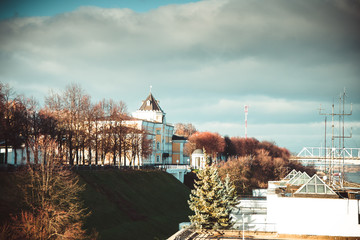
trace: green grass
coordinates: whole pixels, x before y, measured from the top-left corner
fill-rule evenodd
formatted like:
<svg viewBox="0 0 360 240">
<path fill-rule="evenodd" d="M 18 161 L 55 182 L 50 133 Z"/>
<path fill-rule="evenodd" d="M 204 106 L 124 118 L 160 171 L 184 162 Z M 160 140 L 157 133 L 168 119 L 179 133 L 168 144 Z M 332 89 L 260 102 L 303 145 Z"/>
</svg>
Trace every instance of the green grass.
<svg viewBox="0 0 360 240">
<path fill-rule="evenodd" d="M 108 170 L 104 171 L 82 171 L 78 173 L 81 179 L 86 185 L 86 189 L 82 195 L 85 205 L 92 213 L 88 218 L 85 225 L 89 229 L 96 228 L 100 235 L 101 239 L 165 239 L 177 231 L 179 222 L 187 221 L 190 213 L 187 202 L 190 192 L 188 188 L 172 176 L 166 173 L 157 171 L 129 171 Z"/>
<path fill-rule="evenodd" d="M 191 213 L 188 207 L 187 202 L 190 192 L 190 190 L 171 175 L 164 172 L 156 171 L 130 171 L 104 170 L 102 171 L 80 171 L 77 173 L 80 179 L 80 183 L 85 184 L 85 190 L 81 195 L 85 206 L 92 214 L 85 220 L 85 227 L 90 231 L 95 228 L 99 234 L 99 238 L 103 240 L 112 239 L 130 240 L 139 239 L 143 240 L 150 239 L 166 239 L 178 230 L 178 223 L 188 221 L 188 215 Z M 3 222 L 10 212 L 16 211 L 17 203 L 12 199 L 17 197 L 8 195 L 16 181 L 11 173 L 6 173 L 2 172 L 0 175 L 0 201 L 2 201 L 0 208 L 0 223 Z"/>
</svg>

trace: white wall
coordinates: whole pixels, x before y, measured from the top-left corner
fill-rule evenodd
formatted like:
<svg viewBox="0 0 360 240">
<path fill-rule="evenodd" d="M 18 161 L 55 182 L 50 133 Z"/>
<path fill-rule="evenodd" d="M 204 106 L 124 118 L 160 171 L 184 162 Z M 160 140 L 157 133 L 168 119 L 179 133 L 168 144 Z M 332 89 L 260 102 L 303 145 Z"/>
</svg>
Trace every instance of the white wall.
<svg viewBox="0 0 360 240">
<path fill-rule="evenodd" d="M 181 182 L 184 183 L 184 176 L 188 171 L 188 169 L 186 168 L 180 168 L 181 167 L 183 166 L 179 166 L 179 168 L 174 168 L 170 168 L 166 169 L 166 173 L 167 172 L 171 174 L 175 177 Z"/>
<path fill-rule="evenodd" d="M 267 220 L 267 200 L 259 200 L 253 199 L 249 200 L 242 199 L 240 202 L 232 212 L 231 214 L 235 222 L 234 227 L 236 229 L 243 230 L 243 222 L 245 231 L 268 231 L 273 232 L 275 231 L 274 224 L 269 224 Z"/>
<path fill-rule="evenodd" d="M 279 197 L 275 195 L 267 196 L 268 205 L 268 222 L 272 222 L 276 223 L 276 228 L 279 234 L 293 234 L 316 235 L 337 236 L 356 237 L 360 237 L 360 225 L 358 221 L 359 201 L 354 199 L 336 199 L 314 198 Z"/>
<path fill-rule="evenodd" d="M 24 165 L 27 163 L 26 158 L 26 150 L 24 149 L 16 149 L 17 155 L 17 165 Z M 12 165 L 16 164 L 15 163 L 15 156 L 14 149 L 10 148 L 8 148 L 8 160 L 7 164 Z M 31 150 L 30 153 L 30 162 L 33 163 L 34 161 L 34 156 Z M 0 151 L 4 156 L 5 158 L 5 150 L 3 147 Z M 39 153 L 39 158 L 41 157 Z M 39 160 L 41 160 L 40 158 Z"/>
</svg>

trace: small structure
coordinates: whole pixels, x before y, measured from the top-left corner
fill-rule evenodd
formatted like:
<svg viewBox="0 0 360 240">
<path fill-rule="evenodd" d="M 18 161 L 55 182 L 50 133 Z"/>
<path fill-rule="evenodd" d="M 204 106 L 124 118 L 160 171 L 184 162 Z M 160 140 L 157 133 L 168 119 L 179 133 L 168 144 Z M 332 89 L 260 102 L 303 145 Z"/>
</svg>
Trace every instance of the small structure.
<svg viewBox="0 0 360 240">
<path fill-rule="evenodd" d="M 359 239 L 360 233 L 360 188 L 353 187 L 349 187 L 342 189 L 335 189 L 327 184 L 316 174 L 311 177 L 305 173 L 292 170 L 282 181 L 269 181 L 266 197 L 258 197 L 255 190 L 252 197 L 241 198 L 240 202 L 232 212 L 233 219 L 235 219 L 234 229 L 230 230 L 237 235 L 230 239 L 241 239 L 241 234 L 254 236 L 258 233 L 269 235 L 270 239 L 296 239 L 308 237 L 314 239 Z M 177 239 L 176 237 L 185 232 L 190 238 L 186 239 L 215 239 L 210 236 L 196 236 L 196 229 L 187 228 L 174 235 L 171 239 Z"/>
<path fill-rule="evenodd" d="M 326 184 L 315 174 L 315 175 L 299 188 L 294 194 L 294 196 L 299 197 L 308 197 L 310 196 L 317 197 L 338 198 L 338 195 Z"/>
<path fill-rule="evenodd" d="M 192 153 L 191 158 L 191 167 L 195 169 L 203 169 L 206 165 L 206 161 L 204 155 L 204 153 L 202 149 L 197 149 Z"/>
</svg>

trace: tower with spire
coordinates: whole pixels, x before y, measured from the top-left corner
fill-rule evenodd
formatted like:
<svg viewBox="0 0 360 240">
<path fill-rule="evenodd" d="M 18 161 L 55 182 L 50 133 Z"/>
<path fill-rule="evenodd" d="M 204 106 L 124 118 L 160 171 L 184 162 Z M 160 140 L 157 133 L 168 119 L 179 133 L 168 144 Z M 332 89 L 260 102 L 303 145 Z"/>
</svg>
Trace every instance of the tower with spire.
<svg viewBox="0 0 360 240">
<path fill-rule="evenodd" d="M 184 145 L 186 142 L 186 138 L 174 135 L 174 126 L 166 122 L 165 113 L 160 106 L 159 102 L 153 95 L 151 91 L 151 85 L 150 87 L 150 91 L 147 97 L 142 103 L 139 109 L 131 114 L 135 118 L 127 123 L 130 125 L 136 125 L 139 129 L 143 129 L 147 131 L 149 140 L 151 140 L 153 149 L 151 156 L 146 159 L 141 159 L 141 165 L 172 164 L 187 164 L 187 157 L 183 154 Z"/>
<path fill-rule="evenodd" d="M 159 101 L 155 99 L 155 98 L 151 92 L 151 86 L 150 88 L 150 92 L 148 96 L 142 103 L 141 107 L 135 112 L 131 115 L 136 118 L 159 123 L 166 123 L 165 118 L 165 113 L 161 108 L 159 104 Z"/>
</svg>

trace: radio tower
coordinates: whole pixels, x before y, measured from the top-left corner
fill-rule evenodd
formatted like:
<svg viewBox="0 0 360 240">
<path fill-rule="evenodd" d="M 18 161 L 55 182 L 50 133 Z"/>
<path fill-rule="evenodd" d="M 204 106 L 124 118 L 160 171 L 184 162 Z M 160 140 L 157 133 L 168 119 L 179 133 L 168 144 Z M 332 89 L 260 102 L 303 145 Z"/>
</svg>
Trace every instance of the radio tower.
<svg viewBox="0 0 360 240">
<path fill-rule="evenodd" d="M 248 105 L 246 105 L 244 106 L 245 118 L 245 139 L 247 139 L 247 121 L 248 109 Z"/>
</svg>

